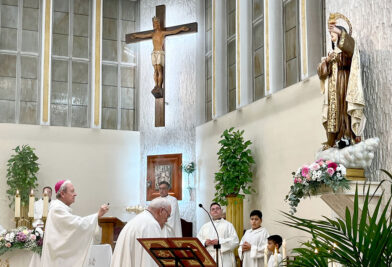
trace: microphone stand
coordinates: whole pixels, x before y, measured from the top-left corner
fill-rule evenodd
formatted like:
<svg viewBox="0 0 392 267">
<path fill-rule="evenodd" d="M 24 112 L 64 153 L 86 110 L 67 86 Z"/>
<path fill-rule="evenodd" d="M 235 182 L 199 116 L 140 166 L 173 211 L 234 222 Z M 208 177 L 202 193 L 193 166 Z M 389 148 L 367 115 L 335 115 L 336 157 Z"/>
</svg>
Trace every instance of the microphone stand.
<svg viewBox="0 0 392 267">
<path fill-rule="evenodd" d="M 219 250 L 221 247 L 221 245 L 219 241 L 219 235 L 217 230 L 209 213 L 203 206 L 200 202 L 199 207 L 203 209 L 207 214 L 208 215 L 213 227 L 214 228 L 217 235 L 218 243 L 214 245 L 213 246 L 216 251 L 216 259 L 217 267 L 219 267 Z"/>
</svg>

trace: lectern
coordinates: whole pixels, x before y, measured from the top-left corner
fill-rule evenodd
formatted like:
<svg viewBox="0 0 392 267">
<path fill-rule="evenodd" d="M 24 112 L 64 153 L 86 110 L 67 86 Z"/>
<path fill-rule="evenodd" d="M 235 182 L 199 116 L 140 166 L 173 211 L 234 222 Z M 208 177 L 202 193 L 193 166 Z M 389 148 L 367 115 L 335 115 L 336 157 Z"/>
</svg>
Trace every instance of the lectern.
<svg viewBox="0 0 392 267">
<path fill-rule="evenodd" d="M 167 266 L 180 267 L 217 267 L 216 263 L 206 249 L 197 238 L 189 237 L 184 238 L 139 238 L 138 240 L 144 248 L 159 266 L 163 267 Z"/>
<path fill-rule="evenodd" d="M 101 217 L 103 218 L 99 218 L 98 222 L 99 224 L 102 228 L 102 237 L 101 244 L 109 244 L 111 245 L 113 250 L 114 250 L 115 242 L 117 239 L 119 233 L 123 227 L 124 227 L 125 223 L 115 217 Z"/>
</svg>

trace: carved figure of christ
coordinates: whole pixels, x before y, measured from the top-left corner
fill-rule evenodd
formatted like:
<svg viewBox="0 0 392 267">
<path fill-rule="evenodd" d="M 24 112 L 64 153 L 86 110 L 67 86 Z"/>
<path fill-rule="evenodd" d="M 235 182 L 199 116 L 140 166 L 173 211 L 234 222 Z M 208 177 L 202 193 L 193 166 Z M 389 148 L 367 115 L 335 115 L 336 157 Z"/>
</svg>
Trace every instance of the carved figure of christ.
<svg viewBox="0 0 392 267">
<path fill-rule="evenodd" d="M 166 36 L 178 34 L 181 32 L 197 32 L 197 23 L 192 23 L 176 26 L 165 28 L 165 5 L 156 6 L 156 15 L 152 20 L 153 26 L 153 30 L 145 31 L 126 35 L 126 43 L 131 43 L 145 40 L 151 38 L 153 43 L 153 50 L 151 54 L 151 58 L 154 71 L 154 79 L 155 85 L 152 91 L 151 91 L 155 98 L 155 127 L 161 127 L 165 126 L 165 118 L 164 120 L 165 106 L 164 97 L 165 97 L 164 74 L 165 59 L 164 44 Z"/>
</svg>

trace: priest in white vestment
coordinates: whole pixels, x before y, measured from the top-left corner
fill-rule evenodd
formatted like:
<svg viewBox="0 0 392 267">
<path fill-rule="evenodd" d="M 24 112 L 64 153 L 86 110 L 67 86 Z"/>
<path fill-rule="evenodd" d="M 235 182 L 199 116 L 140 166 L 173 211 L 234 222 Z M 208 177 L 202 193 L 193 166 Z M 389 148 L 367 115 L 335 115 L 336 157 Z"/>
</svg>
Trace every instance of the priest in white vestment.
<svg viewBox="0 0 392 267">
<path fill-rule="evenodd" d="M 261 211 L 257 210 L 253 210 L 250 214 L 250 219 L 251 229 L 247 230 L 241 240 L 240 245 L 238 249 L 238 253 L 239 257 L 242 261 L 243 266 L 250 267 L 264 267 L 264 251 L 267 246 L 268 242 L 269 233 L 265 228 L 261 227 L 262 219 L 262 215 Z"/>
<path fill-rule="evenodd" d="M 40 199 L 34 203 L 34 220 L 32 224 L 33 227 L 35 228 L 39 226 L 43 226 L 44 224 L 43 220 L 42 222 L 43 210 L 43 198 Z M 45 186 L 42 191 L 42 192 L 44 196 L 45 192 L 48 197 L 49 201 L 49 205 L 48 207 L 50 208 L 52 193 L 52 188 L 49 186 Z"/>
<path fill-rule="evenodd" d="M 122 230 L 118 238 L 112 259 L 111 267 L 153 267 L 158 266 L 150 255 L 144 249 L 137 239 L 140 238 L 157 238 L 166 237 L 165 224 L 170 216 L 171 212 L 171 205 L 165 198 L 155 198 L 150 204 L 147 209 L 129 221 Z"/>
<path fill-rule="evenodd" d="M 82 267 L 87 258 L 90 247 L 93 241 L 94 235 L 98 226 L 98 218 L 102 217 L 109 209 L 107 205 L 102 205 L 97 213 L 84 217 L 80 217 L 72 214 L 72 210 L 70 206 L 75 200 L 76 195 L 74 187 L 69 180 L 62 180 L 57 183 L 55 187 L 56 195 L 57 199 L 52 202 L 46 223 L 44 240 L 42 254 L 42 267 Z"/>
<path fill-rule="evenodd" d="M 212 203 L 210 207 L 210 214 L 212 218 L 219 235 L 219 243 L 221 244 L 221 248 L 219 254 L 219 267 L 234 267 L 236 266 L 234 253 L 234 249 L 237 248 L 239 241 L 236 231 L 233 225 L 229 222 L 222 218 L 222 211 L 221 206 L 217 203 Z M 216 262 L 216 251 L 213 246 L 218 243 L 218 239 L 212 223 L 208 222 L 202 226 L 197 236 L 201 243 L 206 246 L 207 250 Z"/>
<path fill-rule="evenodd" d="M 166 225 L 169 226 L 166 228 L 170 231 L 167 234 L 168 237 L 182 237 L 182 231 L 180 215 L 179 210 L 178 200 L 174 197 L 168 194 L 170 188 L 170 184 L 165 181 L 163 181 L 159 183 L 159 191 L 160 197 L 167 199 L 170 202 L 172 211 L 171 215 L 168 220 Z"/>
</svg>

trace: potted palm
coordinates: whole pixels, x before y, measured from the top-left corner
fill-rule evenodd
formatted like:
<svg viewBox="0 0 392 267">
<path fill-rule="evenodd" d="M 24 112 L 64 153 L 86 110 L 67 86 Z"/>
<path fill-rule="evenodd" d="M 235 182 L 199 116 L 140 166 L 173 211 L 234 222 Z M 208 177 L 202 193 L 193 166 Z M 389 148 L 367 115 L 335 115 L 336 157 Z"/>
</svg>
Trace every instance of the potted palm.
<svg viewBox="0 0 392 267">
<path fill-rule="evenodd" d="M 249 147 L 252 143 L 250 140 L 244 140 L 243 133 L 245 132 L 239 130 L 235 131 L 233 127 L 224 131 L 219 142 L 221 146 L 218 152 L 218 157 L 220 169 L 215 175 L 215 187 L 216 191 L 214 200 L 222 205 L 227 205 L 226 218 L 233 223 L 237 231 L 238 236 L 241 237 L 243 229 L 243 199 L 247 194 L 251 194 L 254 190 L 252 187 L 252 176 L 251 166 L 255 162 Z"/>
</svg>

